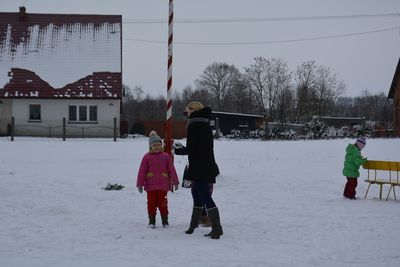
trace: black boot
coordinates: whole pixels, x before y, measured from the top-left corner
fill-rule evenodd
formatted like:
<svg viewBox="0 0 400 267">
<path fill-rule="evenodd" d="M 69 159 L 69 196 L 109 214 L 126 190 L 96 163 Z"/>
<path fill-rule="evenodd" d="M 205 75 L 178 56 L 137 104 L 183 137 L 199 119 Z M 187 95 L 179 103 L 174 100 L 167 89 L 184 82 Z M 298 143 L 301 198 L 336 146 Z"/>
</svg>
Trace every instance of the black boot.
<svg viewBox="0 0 400 267">
<path fill-rule="evenodd" d="M 198 207 L 194 206 L 193 209 L 191 217 L 190 225 L 188 229 L 188 230 L 185 231 L 186 234 L 191 234 L 195 231 L 193 230 L 198 227 L 199 220 L 201 216 L 203 208 L 204 207 Z"/>
<path fill-rule="evenodd" d="M 163 227 L 168 227 L 169 223 L 168 222 L 168 215 L 163 215 L 161 216 L 162 220 L 162 223 Z"/>
<path fill-rule="evenodd" d="M 153 215 L 149 215 L 149 227 L 151 228 L 155 228 L 156 219 L 155 217 L 157 216 Z"/>
<path fill-rule="evenodd" d="M 222 227 L 220 223 L 220 220 L 219 211 L 217 207 L 209 209 L 208 208 L 207 212 L 211 222 L 212 230 L 211 232 L 205 235 L 205 236 L 209 236 L 212 239 L 219 239 L 222 234 L 223 236 L 223 232 Z"/>
</svg>

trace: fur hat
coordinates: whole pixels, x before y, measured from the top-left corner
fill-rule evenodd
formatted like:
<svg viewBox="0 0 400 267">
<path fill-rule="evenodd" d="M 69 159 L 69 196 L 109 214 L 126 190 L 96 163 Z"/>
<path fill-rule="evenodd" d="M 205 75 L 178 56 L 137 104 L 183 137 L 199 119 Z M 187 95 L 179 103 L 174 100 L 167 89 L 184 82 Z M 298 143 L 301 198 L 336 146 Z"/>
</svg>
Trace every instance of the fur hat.
<svg viewBox="0 0 400 267">
<path fill-rule="evenodd" d="M 155 143 L 162 143 L 162 139 L 161 138 L 157 133 L 156 131 L 151 131 L 149 135 L 149 146 L 150 146 Z"/>
<path fill-rule="evenodd" d="M 202 103 L 197 101 L 193 101 L 189 103 L 186 108 L 186 111 L 197 111 L 203 109 L 204 107 Z"/>
<path fill-rule="evenodd" d="M 366 139 L 363 137 L 359 137 L 358 139 L 357 137 L 356 144 L 360 149 L 363 149 L 365 147 L 366 143 Z"/>
</svg>

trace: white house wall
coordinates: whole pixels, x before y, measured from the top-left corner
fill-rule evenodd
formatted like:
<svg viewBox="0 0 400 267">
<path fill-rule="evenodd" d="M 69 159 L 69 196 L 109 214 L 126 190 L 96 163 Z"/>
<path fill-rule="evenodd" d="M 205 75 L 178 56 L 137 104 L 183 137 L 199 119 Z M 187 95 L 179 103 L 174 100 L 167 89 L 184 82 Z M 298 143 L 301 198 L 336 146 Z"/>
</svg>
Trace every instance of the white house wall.
<svg viewBox="0 0 400 267">
<path fill-rule="evenodd" d="M 15 136 L 62 136 L 63 124 L 63 118 L 66 118 L 66 133 L 67 137 L 113 137 L 114 118 L 117 118 L 117 127 L 119 127 L 120 109 L 120 100 L 83 100 L 71 100 L 67 99 L 63 100 L 49 99 L 12 99 L 12 115 L 15 119 Z M 68 121 L 70 105 L 97 106 L 97 122 L 72 122 Z M 33 122 L 29 120 L 29 108 L 31 104 L 40 104 L 41 108 L 41 121 L 35 121 Z"/>
</svg>

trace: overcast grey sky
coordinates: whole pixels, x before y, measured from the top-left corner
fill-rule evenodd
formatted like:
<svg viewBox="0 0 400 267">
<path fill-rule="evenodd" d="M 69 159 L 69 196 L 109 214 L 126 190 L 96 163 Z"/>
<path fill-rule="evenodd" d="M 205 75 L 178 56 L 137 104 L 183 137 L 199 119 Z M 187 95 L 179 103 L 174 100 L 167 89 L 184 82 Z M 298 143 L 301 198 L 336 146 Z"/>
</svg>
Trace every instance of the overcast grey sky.
<svg viewBox="0 0 400 267">
<path fill-rule="evenodd" d="M 187 86 L 194 86 L 194 80 L 198 78 L 206 66 L 214 62 L 224 62 L 235 65 L 242 72 L 244 67 L 249 66 L 257 56 L 283 58 L 292 72 L 304 61 L 315 60 L 317 64 L 331 68 L 347 86 L 345 95 L 358 97 L 365 88 L 372 93 L 388 92 L 400 53 L 400 0 L 174 0 L 173 91 L 180 91 Z M 28 13 L 122 14 L 123 18 L 123 83 L 131 87 L 141 86 L 146 93 L 153 95 L 166 95 L 167 85 L 167 70 L 168 0 L 4 0 L 0 0 L 0 12 L 17 12 L 20 5 L 26 6 Z M 335 16 L 330 19 L 293 19 L 295 17 L 314 17 L 316 16 Z M 383 16 L 354 16 L 353 15 L 370 15 L 387 14 Z M 317 39 L 313 38 L 340 36 L 351 36 Z M 272 20 L 271 18 L 293 18 Z M 314 39 L 300 41 L 298 39 Z M 353 16 L 344 18 L 338 16 Z"/>
</svg>

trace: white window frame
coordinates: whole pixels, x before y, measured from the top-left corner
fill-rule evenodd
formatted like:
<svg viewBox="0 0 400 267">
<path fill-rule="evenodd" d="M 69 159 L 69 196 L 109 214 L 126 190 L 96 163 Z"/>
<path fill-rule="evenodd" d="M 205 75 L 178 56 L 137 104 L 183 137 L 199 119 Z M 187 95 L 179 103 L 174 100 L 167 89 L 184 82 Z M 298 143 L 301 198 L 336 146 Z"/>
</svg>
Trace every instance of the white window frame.
<svg viewBox="0 0 400 267">
<path fill-rule="evenodd" d="M 96 105 L 81 105 L 78 104 L 74 105 L 68 105 L 68 122 L 73 123 L 98 123 L 98 106 Z M 93 107 L 97 108 L 96 109 L 96 120 L 90 120 L 90 109 Z M 86 120 L 81 120 L 80 111 L 81 113 L 81 107 L 85 107 L 86 111 Z M 70 109 L 71 107 L 75 107 L 75 116 L 76 120 L 71 120 L 70 117 Z"/>
<path fill-rule="evenodd" d="M 98 120 L 98 109 L 97 105 L 89 105 L 88 108 L 87 113 L 88 111 L 88 116 L 89 122 L 97 122 Z M 95 108 L 95 120 L 91 120 L 91 108 Z"/>
<path fill-rule="evenodd" d="M 29 122 L 40 122 L 42 121 L 41 110 L 42 110 L 41 108 L 41 104 L 35 103 L 31 103 L 33 104 L 29 104 L 29 109 L 28 116 Z M 39 106 L 39 119 L 32 119 L 31 116 L 32 115 L 31 112 L 31 107 L 33 106 Z"/>
</svg>

